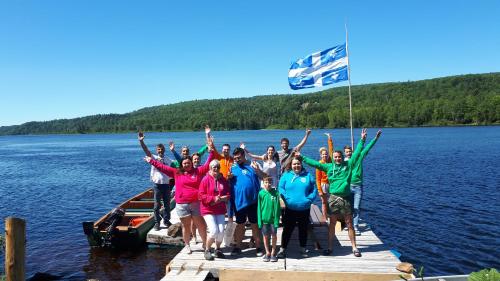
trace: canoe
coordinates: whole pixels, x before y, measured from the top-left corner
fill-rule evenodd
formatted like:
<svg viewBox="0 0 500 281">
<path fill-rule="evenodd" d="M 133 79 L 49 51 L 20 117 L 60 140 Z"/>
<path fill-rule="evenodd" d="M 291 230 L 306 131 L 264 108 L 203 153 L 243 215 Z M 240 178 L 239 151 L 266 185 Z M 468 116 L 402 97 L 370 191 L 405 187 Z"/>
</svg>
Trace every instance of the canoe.
<svg viewBox="0 0 500 281">
<path fill-rule="evenodd" d="M 116 208 L 112 210 L 95 222 L 83 222 L 83 230 L 91 247 L 106 247 L 126 249 L 129 248 L 136 248 L 144 245 L 148 231 L 153 227 L 155 222 L 154 217 L 154 204 L 153 189 L 149 189 L 136 195 L 122 203 Z"/>
</svg>

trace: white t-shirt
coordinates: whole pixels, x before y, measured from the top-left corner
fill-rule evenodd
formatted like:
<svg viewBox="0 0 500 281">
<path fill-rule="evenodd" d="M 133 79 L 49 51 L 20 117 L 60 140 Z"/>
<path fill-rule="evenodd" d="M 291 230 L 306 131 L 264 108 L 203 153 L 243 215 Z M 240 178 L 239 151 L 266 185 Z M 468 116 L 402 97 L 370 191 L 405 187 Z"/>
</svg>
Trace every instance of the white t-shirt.
<svg viewBox="0 0 500 281">
<path fill-rule="evenodd" d="M 151 181 L 156 184 L 168 184 L 170 179 L 171 178 L 162 173 L 156 168 L 153 166 L 151 166 L 150 177 Z M 162 159 L 160 156 L 156 155 L 152 155 L 154 159 L 159 161 L 166 165 L 170 166 L 172 162 L 172 161 L 169 157 L 165 156 Z"/>
<path fill-rule="evenodd" d="M 272 185 L 273 187 L 277 187 L 279 182 L 279 172 L 278 165 L 273 161 L 263 161 L 263 162 L 262 166 L 259 162 L 258 164 L 262 172 L 266 173 L 268 175 L 273 179 L 273 183 Z M 261 187 L 263 187 L 263 181 L 261 181 Z"/>
</svg>

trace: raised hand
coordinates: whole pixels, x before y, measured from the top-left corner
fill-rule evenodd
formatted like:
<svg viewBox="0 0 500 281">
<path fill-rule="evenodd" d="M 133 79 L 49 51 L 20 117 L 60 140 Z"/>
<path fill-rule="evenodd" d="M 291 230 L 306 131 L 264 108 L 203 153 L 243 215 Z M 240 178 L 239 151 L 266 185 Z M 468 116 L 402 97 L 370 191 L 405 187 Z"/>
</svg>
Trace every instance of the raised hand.
<svg viewBox="0 0 500 281">
<path fill-rule="evenodd" d="M 239 147 L 245 150 L 246 150 L 246 146 L 244 142 L 241 142 Z"/>
<path fill-rule="evenodd" d="M 214 138 L 212 137 L 208 138 L 207 139 L 207 144 L 209 151 L 211 151 L 215 150 L 214 143 Z"/>
<path fill-rule="evenodd" d="M 146 156 L 143 158 L 145 162 L 150 163 L 152 158 L 148 156 Z"/>
<path fill-rule="evenodd" d="M 251 167 L 255 169 L 256 170 L 260 171 L 260 167 L 256 161 L 252 161 L 251 163 Z"/>
<path fill-rule="evenodd" d="M 294 156 L 294 157 L 301 158 L 301 154 L 300 151 L 295 151 Z"/>
<path fill-rule="evenodd" d="M 323 133 L 329 138 L 327 139 L 331 139 L 332 138 L 330 133 Z"/>
<path fill-rule="evenodd" d="M 145 137 L 142 131 L 139 131 L 138 134 L 138 139 L 139 141 L 143 141 Z"/>
<path fill-rule="evenodd" d="M 307 128 L 306 131 L 306 135 L 310 135 L 312 131 L 311 129 Z"/>
<path fill-rule="evenodd" d="M 378 130 L 375 137 L 378 139 L 380 136 L 382 132 L 381 130 Z"/>
<path fill-rule="evenodd" d="M 205 127 L 205 134 L 207 135 L 211 133 L 211 130 L 208 124 L 206 124 Z"/>
<path fill-rule="evenodd" d="M 367 129 L 365 128 L 362 129 L 361 138 L 364 140 L 366 140 L 367 134 Z"/>
<path fill-rule="evenodd" d="M 173 141 L 170 141 L 169 144 L 169 149 L 172 151 L 174 151 L 175 147 L 175 145 Z"/>
</svg>

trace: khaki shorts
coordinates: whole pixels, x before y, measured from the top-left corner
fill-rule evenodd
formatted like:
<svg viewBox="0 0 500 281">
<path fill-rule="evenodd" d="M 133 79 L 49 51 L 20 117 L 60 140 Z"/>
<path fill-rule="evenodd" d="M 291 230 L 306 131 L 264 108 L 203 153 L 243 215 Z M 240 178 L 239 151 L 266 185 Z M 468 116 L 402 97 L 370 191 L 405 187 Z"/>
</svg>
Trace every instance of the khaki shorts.
<svg viewBox="0 0 500 281">
<path fill-rule="evenodd" d="M 328 201 L 328 208 L 327 210 L 329 215 L 348 215 L 352 214 L 351 205 L 349 198 L 345 198 L 337 196 L 333 194 L 329 196 Z"/>
</svg>

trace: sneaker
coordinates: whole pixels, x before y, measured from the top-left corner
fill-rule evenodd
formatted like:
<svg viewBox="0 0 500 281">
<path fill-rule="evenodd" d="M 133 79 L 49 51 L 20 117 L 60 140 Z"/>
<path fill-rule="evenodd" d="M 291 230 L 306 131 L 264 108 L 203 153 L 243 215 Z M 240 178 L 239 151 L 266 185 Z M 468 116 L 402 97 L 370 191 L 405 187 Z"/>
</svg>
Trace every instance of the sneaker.
<svg viewBox="0 0 500 281">
<path fill-rule="evenodd" d="M 173 224 L 169 221 L 171 220 L 165 219 L 163 220 L 164 224 L 167 228 L 171 226 Z"/>
<path fill-rule="evenodd" d="M 270 256 L 266 255 L 263 255 L 263 261 L 265 262 L 269 262 L 270 260 Z"/>
<path fill-rule="evenodd" d="M 215 250 L 215 256 L 218 258 L 225 258 L 225 256 L 221 250 L 220 249 L 216 249 L 218 250 Z"/>
<path fill-rule="evenodd" d="M 361 257 L 362 256 L 359 250 L 357 249 L 355 250 L 353 250 L 353 255 L 356 257 Z"/>
<path fill-rule="evenodd" d="M 355 231 L 355 235 L 358 236 L 362 235 L 361 234 L 361 232 L 357 229 L 353 230 Z"/>
<path fill-rule="evenodd" d="M 278 251 L 277 257 L 281 258 L 285 258 L 286 254 L 286 249 L 284 248 L 280 248 L 279 253 Z"/>
<path fill-rule="evenodd" d="M 214 258 L 210 252 L 211 251 L 205 251 L 204 254 L 204 258 L 209 261 L 213 261 L 214 259 Z"/>
<path fill-rule="evenodd" d="M 154 228 L 155 231 L 159 231 L 160 229 L 160 224 L 159 223 L 155 223 Z"/>
<path fill-rule="evenodd" d="M 256 256 L 259 257 L 263 256 L 265 254 L 263 253 L 261 248 L 256 248 Z"/>
<path fill-rule="evenodd" d="M 306 258 L 309 257 L 308 252 L 310 252 L 306 249 L 307 248 L 301 247 L 300 253 L 302 257 Z"/>
<path fill-rule="evenodd" d="M 241 249 L 236 247 L 235 246 L 231 252 L 231 256 L 236 256 L 241 254 Z"/>
<path fill-rule="evenodd" d="M 323 255 L 326 256 L 327 256 L 331 255 L 332 251 L 330 249 L 326 249 L 323 251 Z"/>
<path fill-rule="evenodd" d="M 271 262 L 277 262 L 278 261 L 278 257 L 276 256 L 271 256 L 270 259 Z"/>
</svg>

